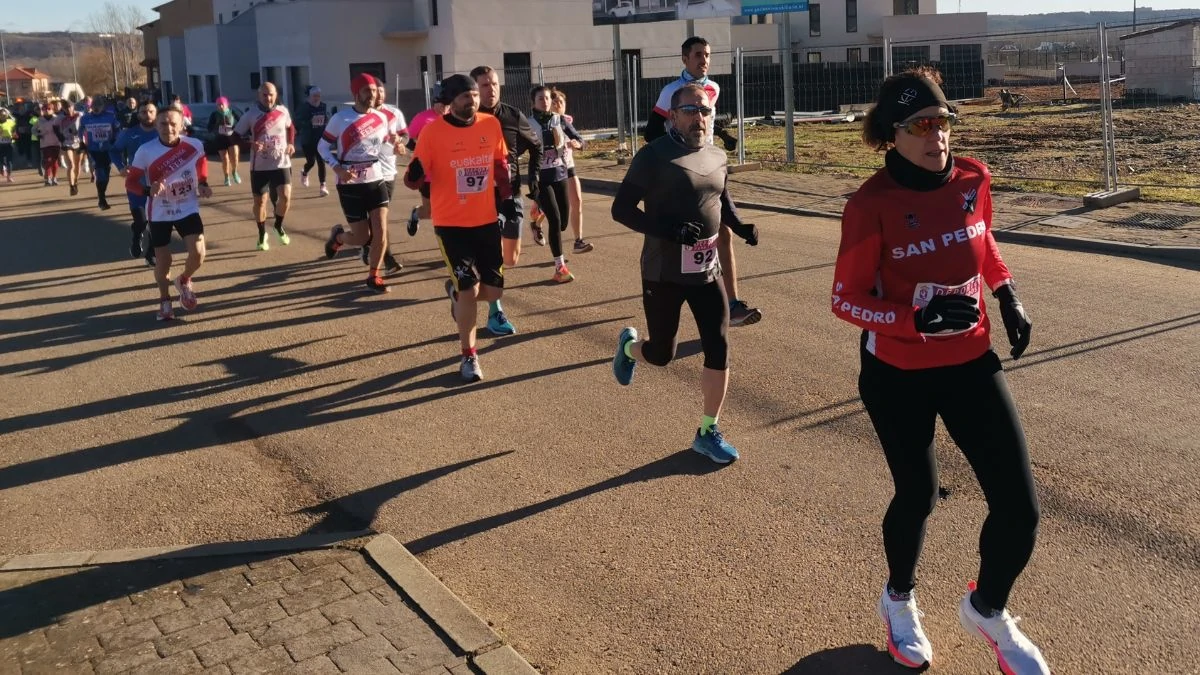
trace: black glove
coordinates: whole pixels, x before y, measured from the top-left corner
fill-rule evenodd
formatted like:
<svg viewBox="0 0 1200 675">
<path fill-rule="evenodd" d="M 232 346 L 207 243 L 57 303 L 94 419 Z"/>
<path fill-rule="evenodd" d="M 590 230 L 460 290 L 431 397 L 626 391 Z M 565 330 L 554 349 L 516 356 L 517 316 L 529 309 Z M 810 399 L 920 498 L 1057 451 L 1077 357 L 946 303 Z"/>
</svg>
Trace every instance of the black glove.
<svg viewBox="0 0 1200 675">
<path fill-rule="evenodd" d="M 671 238 L 677 243 L 686 246 L 693 246 L 700 240 L 703 230 L 703 225 L 698 222 L 683 222 L 670 226 L 669 230 Z"/>
<path fill-rule="evenodd" d="M 508 198 L 501 202 L 499 210 L 500 214 L 510 223 L 520 223 L 521 213 L 516 202 L 515 198 Z"/>
<path fill-rule="evenodd" d="M 420 183 L 425 176 L 423 166 L 418 158 L 413 158 L 408 165 L 407 174 L 408 180 L 405 182 L 414 183 Z"/>
<path fill-rule="evenodd" d="M 933 334 L 949 331 L 960 331 L 968 329 L 979 321 L 981 315 L 976 298 L 968 295 L 936 295 L 925 307 L 914 314 L 914 321 L 917 332 L 925 334 Z"/>
<path fill-rule="evenodd" d="M 1001 314 L 1011 348 L 1010 354 L 1014 360 L 1019 358 L 1024 352 L 1030 343 L 1032 323 L 1016 295 L 1014 286 L 1011 282 L 1001 286 L 995 290 L 993 294 L 999 302 Z"/>
<path fill-rule="evenodd" d="M 540 194 L 540 179 L 535 175 L 530 175 L 527 196 L 531 199 L 536 201 Z"/>
<path fill-rule="evenodd" d="M 724 147 L 727 151 L 732 152 L 736 150 L 738 146 L 738 139 L 723 128 L 716 132 L 723 142 Z"/>
<path fill-rule="evenodd" d="M 757 228 L 753 223 L 742 223 L 741 224 L 729 226 L 733 233 L 744 240 L 749 246 L 757 246 L 759 240 L 759 236 Z"/>
</svg>

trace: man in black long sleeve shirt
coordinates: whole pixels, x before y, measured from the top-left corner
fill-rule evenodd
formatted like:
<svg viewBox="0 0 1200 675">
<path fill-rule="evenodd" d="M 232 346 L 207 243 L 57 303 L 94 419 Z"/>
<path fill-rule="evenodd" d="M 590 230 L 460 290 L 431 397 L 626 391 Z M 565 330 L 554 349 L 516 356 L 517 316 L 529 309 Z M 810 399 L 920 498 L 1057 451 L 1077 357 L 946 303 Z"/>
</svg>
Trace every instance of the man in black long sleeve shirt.
<svg viewBox="0 0 1200 675">
<path fill-rule="evenodd" d="M 728 331 L 730 312 L 717 253 L 718 232 L 728 228 L 754 246 L 758 238 L 756 226 L 742 222 L 728 194 L 726 154 L 705 141 L 712 115 L 708 94 L 701 85 L 691 82 L 677 89 L 667 103 L 672 124 L 668 134 L 647 145 L 636 154 L 611 206 L 613 219 L 645 236 L 641 258 L 642 296 L 650 338 L 639 341 L 637 330 L 629 326 L 621 332 L 613 364 L 615 377 L 621 385 L 630 385 L 638 360 L 664 367 L 674 358 L 681 310 L 686 301 L 695 319 L 705 357 L 701 379 L 703 415 L 691 448 L 722 465 L 738 458 L 738 451 L 724 439 L 716 424 L 728 387 Z"/>
<path fill-rule="evenodd" d="M 711 53 L 708 42 L 702 37 L 689 37 L 681 46 L 681 58 L 685 67 L 678 79 L 667 84 L 661 92 L 649 116 L 643 135 L 646 142 L 650 143 L 666 134 L 669 126 L 670 102 L 674 93 L 690 83 L 700 86 L 707 94 L 710 111 L 707 119 L 706 144 L 713 145 L 714 131 L 720 136 L 728 150 L 736 149 L 736 140 L 716 127 L 716 109 L 720 91 L 719 83 L 707 77 Z M 731 326 L 750 325 L 759 321 L 762 316 L 761 311 L 749 305 L 738 296 L 736 259 L 733 252 L 731 231 L 722 227 L 718 242 L 718 252 L 724 273 L 722 280 L 729 298 Z"/>
<path fill-rule="evenodd" d="M 480 65 L 469 73 L 480 89 L 480 111 L 497 117 L 501 124 L 508 151 L 510 179 L 519 210 L 516 222 L 502 221 L 502 242 L 505 266 L 515 266 L 519 258 L 521 249 L 521 221 L 524 211 L 519 188 L 521 184 L 520 156 L 529 155 L 527 182 L 529 197 L 535 200 L 540 188 L 538 178 L 543 152 L 541 140 L 532 130 L 526 116 L 519 110 L 500 101 L 500 87 L 498 75 L 490 66 Z"/>
</svg>

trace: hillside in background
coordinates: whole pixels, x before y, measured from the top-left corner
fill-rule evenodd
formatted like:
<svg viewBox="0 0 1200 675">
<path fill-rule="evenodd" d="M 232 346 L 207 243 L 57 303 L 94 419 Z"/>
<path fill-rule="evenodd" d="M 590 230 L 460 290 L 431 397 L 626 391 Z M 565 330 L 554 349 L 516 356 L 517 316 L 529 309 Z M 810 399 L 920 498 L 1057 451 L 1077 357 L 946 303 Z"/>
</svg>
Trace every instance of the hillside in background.
<svg viewBox="0 0 1200 675">
<path fill-rule="evenodd" d="M 1030 15 L 1005 15 L 993 14 L 988 16 L 988 33 L 995 34 L 1028 31 L 1094 26 L 1100 22 L 1112 25 L 1125 26 L 1131 25 L 1133 21 L 1133 11 L 1095 12 L 1080 11 Z M 1200 9 L 1158 10 L 1139 8 L 1137 12 L 1137 22 L 1139 26 L 1200 17 Z"/>
<path fill-rule="evenodd" d="M 58 57 L 63 57 L 69 60 L 71 53 L 71 43 L 74 42 L 77 55 L 89 47 L 108 49 L 108 42 L 93 33 L 46 32 L 48 33 L 5 33 L 4 38 L 6 59 L 10 68 L 15 66 L 30 67 L 35 66 L 42 70 L 47 70 L 43 64 Z M 51 73 L 57 79 L 69 78 L 70 72 Z"/>
</svg>

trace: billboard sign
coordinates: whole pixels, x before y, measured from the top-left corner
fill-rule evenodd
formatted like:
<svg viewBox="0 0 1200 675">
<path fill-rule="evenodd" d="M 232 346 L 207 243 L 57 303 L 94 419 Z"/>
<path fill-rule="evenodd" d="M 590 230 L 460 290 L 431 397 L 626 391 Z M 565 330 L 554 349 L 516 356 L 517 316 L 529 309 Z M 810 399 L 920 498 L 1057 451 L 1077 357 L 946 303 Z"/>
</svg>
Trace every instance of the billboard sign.
<svg viewBox="0 0 1200 675">
<path fill-rule="evenodd" d="M 593 25 L 603 25 L 703 19 L 724 17 L 747 16 L 771 13 L 808 11 L 808 0 L 795 0 L 784 2 L 777 0 L 592 0 Z"/>
</svg>

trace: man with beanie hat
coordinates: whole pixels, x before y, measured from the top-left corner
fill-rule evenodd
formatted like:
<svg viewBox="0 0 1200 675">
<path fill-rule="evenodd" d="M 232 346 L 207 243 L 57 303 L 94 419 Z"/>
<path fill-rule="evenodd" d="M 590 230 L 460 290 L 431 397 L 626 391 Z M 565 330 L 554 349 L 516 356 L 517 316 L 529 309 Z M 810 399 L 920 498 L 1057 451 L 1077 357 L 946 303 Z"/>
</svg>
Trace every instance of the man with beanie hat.
<svg viewBox="0 0 1200 675">
<path fill-rule="evenodd" d="M 404 180 L 406 186 L 417 190 L 427 178 L 430 185 L 432 221 L 451 278 L 446 284 L 458 330 L 462 352 L 460 374 L 463 380 L 473 382 L 482 379 L 476 348 L 477 303 L 499 300 L 503 292 L 504 280 L 499 219 L 502 214 L 506 221 L 519 222 L 520 216 L 515 200 L 508 159 L 509 153 L 500 122 L 494 116 L 479 112 L 480 92 L 474 79 L 457 73 L 442 81 L 443 95 L 449 102 L 449 114 L 432 122 L 422 130 Z M 501 203 L 497 209 L 497 193 Z"/>
<path fill-rule="evenodd" d="M 337 192 L 350 232 L 340 224 L 333 227 L 325 246 L 326 258 L 333 258 L 342 246 L 363 246 L 372 241 L 376 242 L 369 259 L 369 275 L 366 281 L 367 288 L 379 293 L 387 292 L 388 288 L 379 274 L 387 247 L 387 208 L 390 198 L 384 182 L 383 168 L 380 160 L 381 150 L 386 143 L 397 143 L 389 132 L 387 118 L 373 107 L 377 92 L 377 80 L 369 74 L 361 73 L 352 78 L 351 85 L 354 107 L 337 112 L 330 120 L 318 144 L 318 151 L 337 177 Z"/>
</svg>

